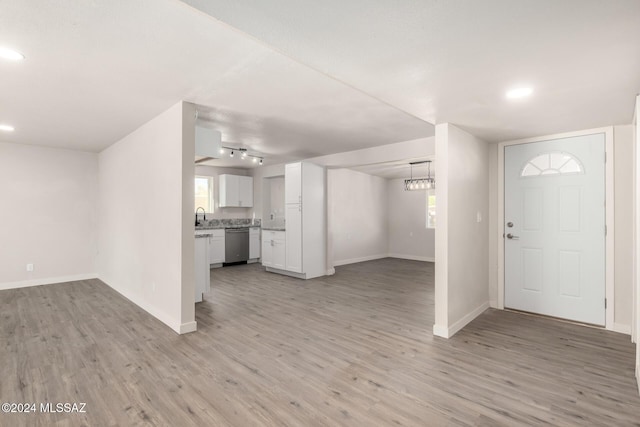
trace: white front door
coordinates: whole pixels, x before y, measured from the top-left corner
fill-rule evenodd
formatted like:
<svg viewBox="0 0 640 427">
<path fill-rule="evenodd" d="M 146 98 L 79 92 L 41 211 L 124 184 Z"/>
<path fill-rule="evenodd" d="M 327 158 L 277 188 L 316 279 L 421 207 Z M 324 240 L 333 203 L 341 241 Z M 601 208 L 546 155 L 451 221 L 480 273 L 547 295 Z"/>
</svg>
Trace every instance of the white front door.
<svg viewBox="0 0 640 427">
<path fill-rule="evenodd" d="M 505 185 L 505 222 L 504 226 L 505 264 L 505 307 L 598 325 L 605 325 L 605 134 L 596 134 L 505 147 L 504 181 Z"/>
</svg>

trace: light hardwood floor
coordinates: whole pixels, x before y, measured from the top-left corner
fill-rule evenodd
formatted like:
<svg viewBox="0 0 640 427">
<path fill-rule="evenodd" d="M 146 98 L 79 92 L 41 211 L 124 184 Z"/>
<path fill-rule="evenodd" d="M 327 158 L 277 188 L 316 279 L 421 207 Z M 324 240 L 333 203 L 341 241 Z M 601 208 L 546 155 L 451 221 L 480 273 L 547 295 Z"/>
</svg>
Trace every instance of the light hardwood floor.
<svg viewBox="0 0 640 427">
<path fill-rule="evenodd" d="M 41 425 L 301 426 L 468 425 L 640 425 L 640 403 L 633 373 L 633 346 L 625 335 L 509 312 L 489 310 L 448 341 L 433 337 L 433 263 L 386 259 L 336 268 L 336 276 L 303 281 L 263 272 L 259 265 L 229 267 L 212 271 L 212 293 L 197 308 L 198 331 L 181 337 L 97 280 L 0 291 L 0 401 L 5 402 L 87 402 L 86 414 L 0 414 L 0 426 Z"/>
</svg>

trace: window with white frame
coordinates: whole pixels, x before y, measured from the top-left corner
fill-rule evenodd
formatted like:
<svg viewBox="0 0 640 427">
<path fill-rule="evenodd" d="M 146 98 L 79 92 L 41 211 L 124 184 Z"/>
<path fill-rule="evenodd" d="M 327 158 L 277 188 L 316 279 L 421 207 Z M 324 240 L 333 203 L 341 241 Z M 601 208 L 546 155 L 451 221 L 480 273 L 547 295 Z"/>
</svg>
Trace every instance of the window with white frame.
<svg viewBox="0 0 640 427">
<path fill-rule="evenodd" d="M 426 191 L 426 204 L 427 202 L 426 211 L 426 228 L 434 229 L 436 225 L 436 197 L 435 190 Z"/>
<path fill-rule="evenodd" d="M 197 208 L 201 207 L 205 209 L 206 213 L 213 213 L 214 211 L 213 177 L 205 176 L 195 176 L 195 201 L 194 212 Z"/>
</svg>

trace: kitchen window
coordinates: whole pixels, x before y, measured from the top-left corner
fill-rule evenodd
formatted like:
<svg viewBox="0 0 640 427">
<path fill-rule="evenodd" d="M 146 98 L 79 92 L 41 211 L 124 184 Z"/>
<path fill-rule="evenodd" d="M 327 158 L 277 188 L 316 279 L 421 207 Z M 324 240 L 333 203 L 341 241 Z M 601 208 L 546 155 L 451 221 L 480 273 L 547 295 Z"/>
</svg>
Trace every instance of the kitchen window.
<svg viewBox="0 0 640 427">
<path fill-rule="evenodd" d="M 427 204 L 426 208 L 426 228 L 435 229 L 436 223 L 436 199 L 435 190 L 430 190 L 426 192 L 427 196 L 426 199 Z"/>
<path fill-rule="evenodd" d="M 205 209 L 206 213 L 213 213 L 214 211 L 213 177 L 205 176 L 195 176 L 195 201 L 194 212 L 199 206 Z"/>
</svg>

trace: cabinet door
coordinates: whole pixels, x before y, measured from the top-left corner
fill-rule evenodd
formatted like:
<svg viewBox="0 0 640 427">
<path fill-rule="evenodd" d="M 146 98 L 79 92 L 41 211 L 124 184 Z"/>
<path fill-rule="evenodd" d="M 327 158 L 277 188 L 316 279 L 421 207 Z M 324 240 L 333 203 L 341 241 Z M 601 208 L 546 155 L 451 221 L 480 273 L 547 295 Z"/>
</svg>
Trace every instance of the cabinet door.
<svg viewBox="0 0 640 427">
<path fill-rule="evenodd" d="M 262 257 L 261 262 L 263 266 L 267 267 L 271 267 L 273 264 L 273 241 L 274 241 L 272 232 L 264 232 L 262 242 L 262 249 L 261 253 Z"/>
<path fill-rule="evenodd" d="M 249 259 L 255 259 L 260 258 L 260 234 L 258 228 L 256 233 L 252 227 L 250 230 L 250 236 Z"/>
<path fill-rule="evenodd" d="M 238 176 L 239 184 L 239 201 L 238 206 L 243 207 L 253 207 L 253 177 Z"/>
<path fill-rule="evenodd" d="M 276 236 L 273 241 L 274 242 L 273 249 L 273 268 L 281 269 L 285 270 L 286 260 L 286 245 L 284 237 L 284 232 L 275 232 Z"/>
<path fill-rule="evenodd" d="M 209 239 L 210 243 L 209 250 L 209 260 L 210 264 L 219 264 L 225 262 L 225 237 L 223 233 L 221 236 L 212 235 Z"/>
<path fill-rule="evenodd" d="M 302 203 L 302 198 L 301 190 L 302 186 L 302 164 L 298 162 L 298 163 L 285 164 L 285 204 Z"/>
<path fill-rule="evenodd" d="M 233 175 L 224 174 L 219 176 L 219 207 L 235 207 L 239 206 L 239 176 Z"/>
<path fill-rule="evenodd" d="M 302 214 L 301 210 L 303 205 L 297 204 L 286 205 L 285 213 L 286 223 L 286 229 L 285 233 L 286 237 L 286 270 L 294 272 L 302 273 Z"/>
</svg>

